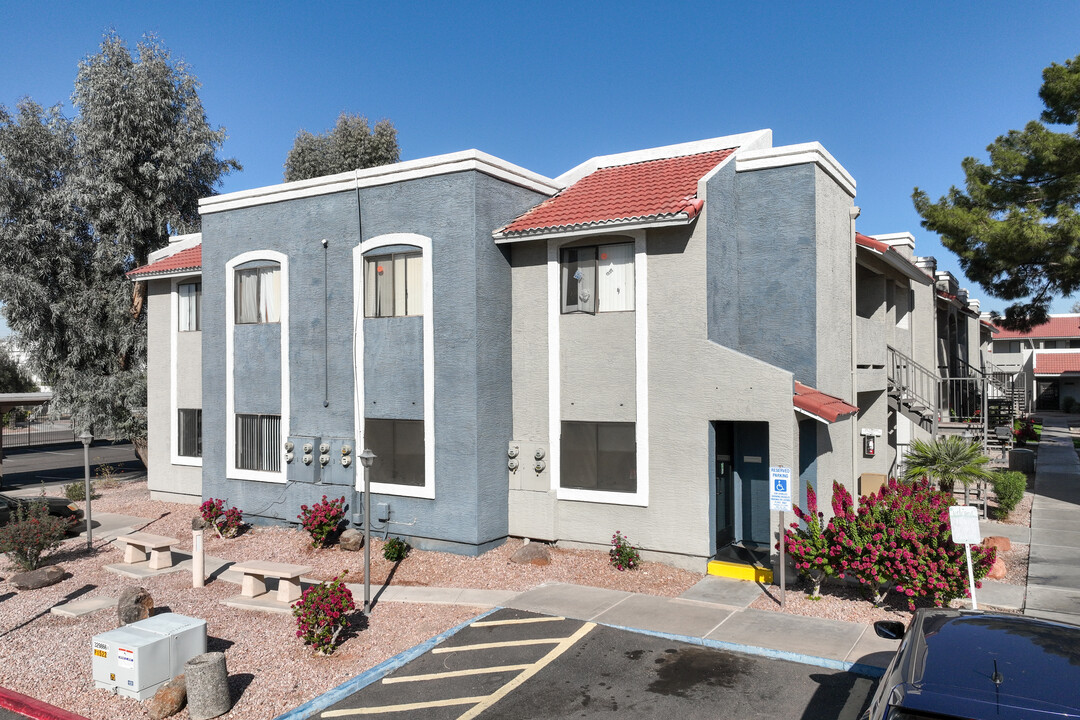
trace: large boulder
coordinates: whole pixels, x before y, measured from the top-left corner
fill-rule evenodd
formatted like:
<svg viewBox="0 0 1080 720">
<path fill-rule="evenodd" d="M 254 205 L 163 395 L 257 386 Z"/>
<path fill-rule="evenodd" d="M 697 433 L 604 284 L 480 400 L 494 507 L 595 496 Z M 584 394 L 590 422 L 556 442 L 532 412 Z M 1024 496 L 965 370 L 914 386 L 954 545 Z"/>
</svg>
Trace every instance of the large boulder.
<svg viewBox="0 0 1080 720">
<path fill-rule="evenodd" d="M 341 533 L 339 537 L 339 545 L 342 550 L 355 552 L 361 550 L 363 546 L 364 537 L 363 532 L 355 528 L 348 528 Z"/>
<path fill-rule="evenodd" d="M 986 577 L 988 579 L 997 580 L 1001 580 L 1005 578 L 1007 573 L 1007 568 L 1004 560 L 1000 558 L 996 558 L 991 568 Z"/>
<path fill-rule="evenodd" d="M 18 590 L 27 590 L 38 589 L 59 583 L 66 577 L 66 573 L 60 566 L 50 565 L 30 571 L 15 574 L 8 579 Z"/>
<path fill-rule="evenodd" d="M 999 553 L 1003 552 L 1007 552 L 1011 550 L 1011 541 L 1008 537 L 1000 536 L 989 536 L 983 539 L 982 544 L 985 547 L 994 547 Z"/>
<path fill-rule="evenodd" d="M 511 561 L 520 564 L 530 564 L 544 566 L 550 564 L 551 557 L 549 547 L 543 543 L 535 542 L 529 542 L 514 553 L 511 557 Z"/>
<path fill-rule="evenodd" d="M 147 619 L 154 608 L 154 602 L 151 596 L 145 588 L 134 586 L 124 588 L 119 598 L 117 608 L 120 625 L 125 625 Z"/>
<path fill-rule="evenodd" d="M 181 674 L 161 686 L 155 694 L 146 704 L 146 709 L 152 720 L 161 720 L 176 714 L 183 708 L 186 702 L 187 696 L 185 675 Z"/>
</svg>

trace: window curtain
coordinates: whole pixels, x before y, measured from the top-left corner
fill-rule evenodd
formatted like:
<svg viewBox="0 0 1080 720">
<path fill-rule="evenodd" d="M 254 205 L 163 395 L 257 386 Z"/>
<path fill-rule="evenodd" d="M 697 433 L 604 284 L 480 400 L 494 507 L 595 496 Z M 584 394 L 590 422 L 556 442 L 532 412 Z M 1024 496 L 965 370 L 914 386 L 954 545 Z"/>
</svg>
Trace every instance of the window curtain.
<svg viewBox="0 0 1080 720">
<path fill-rule="evenodd" d="M 238 270 L 236 274 L 236 306 L 237 312 L 236 323 L 255 323 L 259 321 L 258 290 L 258 270 Z"/>
<path fill-rule="evenodd" d="M 603 245 L 598 248 L 598 279 L 597 283 L 598 303 L 598 311 L 604 312 L 615 311 L 629 311 L 634 309 L 634 246 L 630 243 Z"/>
<path fill-rule="evenodd" d="M 200 283 L 186 283 L 178 286 L 179 304 L 179 319 L 178 328 L 181 332 L 199 330 L 199 293 Z"/>
<path fill-rule="evenodd" d="M 405 276 L 406 294 L 405 315 L 423 315 L 423 287 L 422 254 L 411 254 L 404 257 L 406 267 Z"/>
<path fill-rule="evenodd" d="M 280 322 L 280 272 L 278 267 L 266 267 L 258 269 L 259 297 L 259 321 L 269 323 Z"/>
</svg>

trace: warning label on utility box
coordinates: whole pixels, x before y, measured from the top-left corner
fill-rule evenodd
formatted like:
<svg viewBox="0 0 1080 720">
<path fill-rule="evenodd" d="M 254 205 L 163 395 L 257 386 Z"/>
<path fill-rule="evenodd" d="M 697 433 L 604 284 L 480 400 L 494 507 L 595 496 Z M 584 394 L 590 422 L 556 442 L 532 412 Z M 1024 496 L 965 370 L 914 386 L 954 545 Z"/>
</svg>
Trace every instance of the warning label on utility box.
<svg viewBox="0 0 1080 720">
<path fill-rule="evenodd" d="M 122 648 L 117 648 L 117 661 L 119 667 L 124 668 L 133 669 L 135 662 L 135 651 Z"/>
</svg>

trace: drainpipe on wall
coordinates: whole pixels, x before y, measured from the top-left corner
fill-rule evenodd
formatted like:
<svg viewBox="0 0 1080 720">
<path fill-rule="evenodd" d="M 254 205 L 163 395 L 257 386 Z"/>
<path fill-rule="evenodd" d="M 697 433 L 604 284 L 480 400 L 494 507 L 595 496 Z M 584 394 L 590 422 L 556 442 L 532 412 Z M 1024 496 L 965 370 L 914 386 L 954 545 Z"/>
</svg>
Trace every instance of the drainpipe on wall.
<svg viewBox="0 0 1080 720">
<path fill-rule="evenodd" d="M 849 246 L 851 253 L 850 276 L 851 299 L 850 304 L 850 321 L 851 335 L 850 356 L 851 378 L 851 399 L 853 405 L 857 405 L 858 370 L 857 363 L 857 319 L 856 306 L 857 298 L 856 275 L 856 262 L 857 254 L 855 221 L 861 213 L 861 208 L 857 206 L 852 206 L 849 211 L 850 220 L 849 237 Z M 852 461 L 851 496 L 858 501 L 857 477 L 858 459 L 860 440 L 858 433 L 858 413 L 852 416 L 851 429 L 851 457 Z"/>
</svg>

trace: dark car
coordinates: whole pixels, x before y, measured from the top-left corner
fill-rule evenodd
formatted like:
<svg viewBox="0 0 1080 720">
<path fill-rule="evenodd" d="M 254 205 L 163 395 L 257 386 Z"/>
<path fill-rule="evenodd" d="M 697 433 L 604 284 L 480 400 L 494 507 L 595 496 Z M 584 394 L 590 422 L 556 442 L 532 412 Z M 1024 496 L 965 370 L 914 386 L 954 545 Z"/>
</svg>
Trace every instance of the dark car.
<svg viewBox="0 0 1080 720">
<path fill-rule="evenodd" d="M 0 493 L 0 524 L 5 524 L 11 520 L 19 506 L 28 507 L 33 503 L 44 502 L 50 515 L 65 518 L 70 518 L 73 523 L 83 517 L 83 511 L 73 502 L 65 498 L 45 496 L 16 497 Z"/>
<path fill-rule="evenodd" d="M 964 610 L 932 609 L 917 611 L 906 632 L 902 623 L 885 621 L 874 623 L 878 636 L 903 639 L 882 679 L 863 720 L 998 720 L 1080 718 L 1080 626 L 1025 616 Z"/>
</svg>

